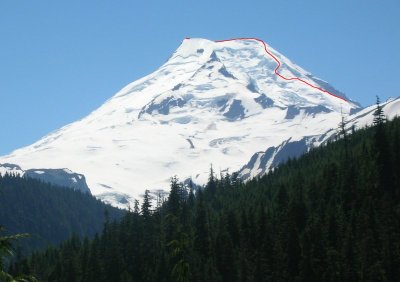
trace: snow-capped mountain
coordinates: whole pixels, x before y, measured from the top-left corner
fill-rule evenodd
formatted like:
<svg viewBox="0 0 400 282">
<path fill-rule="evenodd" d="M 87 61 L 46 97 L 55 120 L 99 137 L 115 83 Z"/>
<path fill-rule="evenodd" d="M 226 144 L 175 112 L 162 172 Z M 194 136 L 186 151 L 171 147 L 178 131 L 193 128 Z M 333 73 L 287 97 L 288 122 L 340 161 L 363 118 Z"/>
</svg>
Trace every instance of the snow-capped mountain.
<svg viewBox="0 0 400 282">
<path fill-rule="evenodd" d="M 146 190 L 168 189 L 169 177 L 176 175 L 181 179 L 192 178 L 194 183 L 205 184 L 211 163 L 216 170 L 238 171 L 255 153 L 280 144 L 290 139 L 299 140 L 306 136 L 320 135 L 337 126 L 341 119 L 341 112 L 348 114 L 359 109 L 359 105 L 351 101 L 327 83 L 307 72 L 269 46 L 268 51 L 282 63 L 278 73 L 285 77 L 297 77 L 308 83 L 295 80 L 286 80 L 276 74 L 277 61 L 265 51 L 263 44 L 257 40 L 246 39 L 223 42 L 216 42 L 203 39 L 185 39 L 168 61 L 154 72 L 126 86 L 88 116 L 47 135 L 32 145 L 17 150 L 6 156 L 0 157 L 0 163 L 14 163 L 26 170 L 39 167 L 50 168 L 68 168 L 73 171 L 84 174 L 93 195 L 116 205 L 138 198 Z M 346 101 L 309 86 L 310 84 L 346 99 Z"/>
</svg>

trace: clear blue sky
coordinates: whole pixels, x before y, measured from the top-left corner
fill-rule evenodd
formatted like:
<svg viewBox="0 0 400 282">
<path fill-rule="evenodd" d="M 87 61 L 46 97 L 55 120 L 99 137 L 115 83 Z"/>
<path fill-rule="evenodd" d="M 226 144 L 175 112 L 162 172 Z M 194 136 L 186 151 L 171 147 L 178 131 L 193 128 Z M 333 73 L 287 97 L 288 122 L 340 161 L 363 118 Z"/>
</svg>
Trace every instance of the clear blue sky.
<svg viewBox="0 0 400 282">
<path fill-rule="evenodd" d="M 258 37 L 316 76 L 326 80 L 353 99 L 365 106 L 374 103 L 376 94 L 383 99 L 400 96 L 399 86 L 400 50 L 400 0 L 328 0 L 298 1 L 204 0 L 190 1 L 78 0 L 59 1 L 49 0 L 0 0 L 0 107 L 1 121 L 0 155 L 8 153 L 17 148 L 31 143 L 53 130 L 85 116 L 100 105 L 126 84 L 151 72 L 161 65 L 179 45 L 184 37 L 199 37 L 211 39 L 222 39 L 234 37 Z"/>
</svg>

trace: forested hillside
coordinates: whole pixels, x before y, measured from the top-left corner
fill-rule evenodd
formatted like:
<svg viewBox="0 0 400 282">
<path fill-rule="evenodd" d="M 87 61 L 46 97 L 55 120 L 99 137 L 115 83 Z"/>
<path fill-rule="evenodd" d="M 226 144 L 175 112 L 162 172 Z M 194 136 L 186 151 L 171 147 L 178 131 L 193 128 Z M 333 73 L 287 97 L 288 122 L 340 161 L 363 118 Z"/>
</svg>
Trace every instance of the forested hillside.
<svg viewBox="0 0 400 282">
<path fill-rule="evenodd" d="M 386 123 L 377 115 L 376 126 L 347 135 L 344 131 L 340 140 L 314 150 L 299 159 L 293 159 L 262 178 L 244 184 L 228 174 L 217 178 L 212 170 L 206 187 L 195 192 L 182 187 L 176 178 L 172 179 L 170 196 L 162 206 L 153 208 L 147 194 L 142 205 L 126 215 L 120 223 L 106 222 L 103 232 L 92 240 L 82 241 L 74 237 L 57 248 L 38 253 L 12 267 L 12 273 L 32 273 L 43 281 L 209 281 L 399 281 L 400 270 L 400 118 Z"/>
<path fill-rule="evenodd" d="M 26 254 L 32 250 L 46 247 L 50 245 L 56 245 L 69 238 L 74 234 L 81 237 L 93 237 L 97 232 L 101 232 L 105 219 L 106 212 L 109 218 L 114 219 L 121 218 L 126 212 L 115 208 L 101 202 L 89 194 L 85 194 L 68 188 L 58 187 L 33 179 L 9 175 L 0 176 L 0 225 L 4 227 L 8 234 L 25 233 L 30 233 L 30 237 L 18 241 L 17 253 L 22 254 Z"/>
</svg>

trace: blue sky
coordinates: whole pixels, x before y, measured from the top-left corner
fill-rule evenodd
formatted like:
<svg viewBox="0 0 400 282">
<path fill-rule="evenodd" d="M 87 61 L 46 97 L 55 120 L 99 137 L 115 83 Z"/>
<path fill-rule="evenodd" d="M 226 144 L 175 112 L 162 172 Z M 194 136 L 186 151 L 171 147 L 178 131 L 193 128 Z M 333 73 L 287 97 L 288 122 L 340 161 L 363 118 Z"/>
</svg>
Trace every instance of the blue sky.
<svg viewBox="0 0 400 282">
<path fill-rule="evenodd" d="M 6 154 L 19 147 L 30 144 L 51 131 L 85 116 L 100 105 L 126 84 L 153 71 L 163 63 L 179 45 L 184 37 L 199 37 L 211 39 L 223 39 L 235 37 L 258 37 L 313 74 L 329 82 L 348 96 L 365 106 L 374 103 L 376 94 L 383 100 L 399 96 L 400 40 L 400 0 L 388 0 L 282 1 L 222 0 L 182 1 L 74 0 L 64 1 L 0 0 L 0 111 L 2 118 L 2 126 L 0 142 L 0 154 Z"/>
</svg>

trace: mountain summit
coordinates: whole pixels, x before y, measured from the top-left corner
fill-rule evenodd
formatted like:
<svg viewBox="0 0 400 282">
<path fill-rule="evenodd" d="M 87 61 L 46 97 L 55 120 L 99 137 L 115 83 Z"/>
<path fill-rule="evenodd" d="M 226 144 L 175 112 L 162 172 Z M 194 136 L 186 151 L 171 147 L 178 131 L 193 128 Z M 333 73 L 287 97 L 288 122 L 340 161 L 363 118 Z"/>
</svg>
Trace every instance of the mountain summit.
<svg viewBox="0 0 400 282">
<path fill-rule="evenodd" d="M 341 119 L 341 113 L 348 114 L 360 107 L 330 85 L 301 68 L 269 46 L 268 50 L 282 64 L 278 71 L 283 77 L 295 77 L 343 98 L 348 101 L 330 95 L 297 80 L 286 80 L 276 74 L 277 61 L 266 52 L 260 40 L 246 39 L 218 42 L 202 39 L 185 39 L 164 65 L 152 73 L 126 86 L 96 110 L 84 118 L 47 135 L 32 145 L 17 150 L 6 156 L 0 158 L 0 163 L 15 163 L 25 170 L 35 168 L 65 168 L 83 174 L 93 195 L 116 205 L 125 204 L 140 196 L 147 189 L 154 190 L 163 189 L 168 190 L 169 177 L 177 175 L 182 179 L 191 178 L 194 183 L 205 184 L 211 163 L 216 170 L 235 172 L 240 169 L 254 153 L 279 144 L 286 140 L 321 134 L 337 126 Z"/>
</svg>

